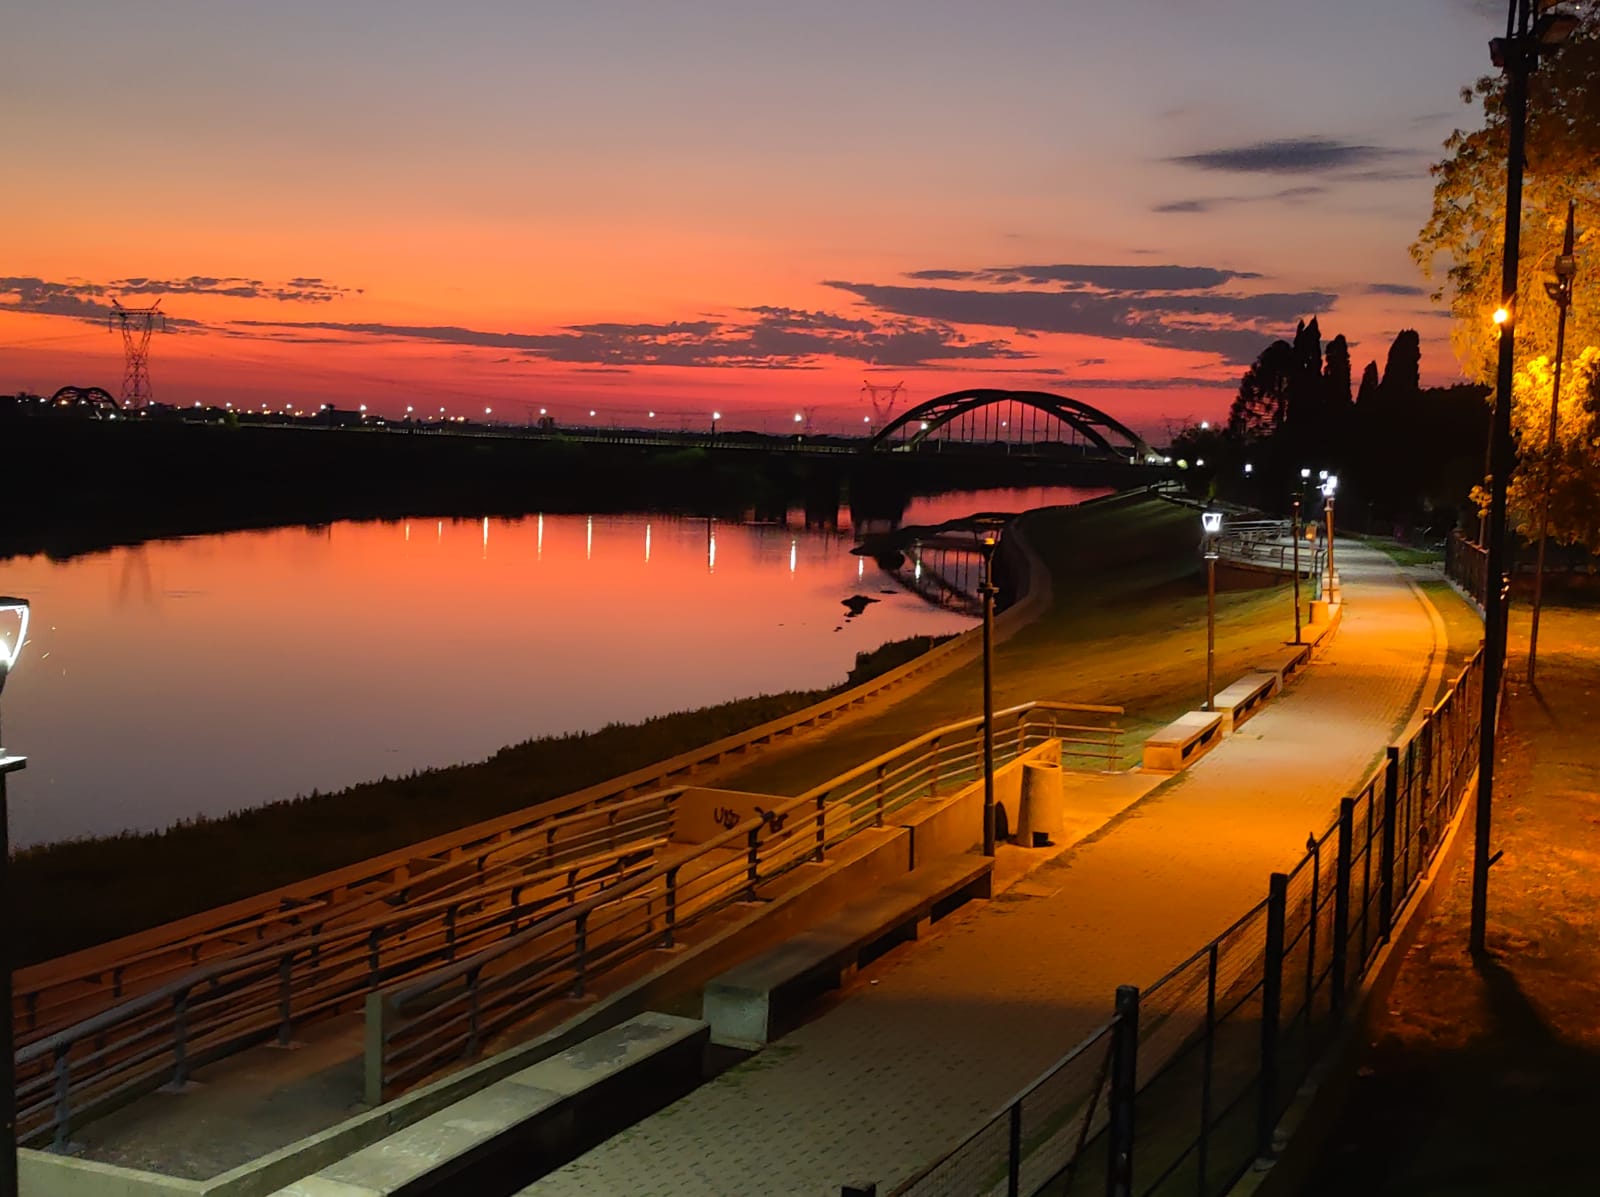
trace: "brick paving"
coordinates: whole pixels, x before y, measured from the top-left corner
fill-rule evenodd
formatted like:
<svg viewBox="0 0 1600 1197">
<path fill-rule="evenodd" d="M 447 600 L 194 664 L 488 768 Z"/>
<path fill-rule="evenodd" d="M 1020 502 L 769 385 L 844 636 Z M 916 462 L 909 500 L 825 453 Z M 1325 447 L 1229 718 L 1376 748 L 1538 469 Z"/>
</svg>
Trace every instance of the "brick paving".
<svg viewBox="0 0 1600 1197">
<path fill-rule="evenodd" d="M 1018 886 L 943 921 L 932 938 L 896 951 L 863 972 L 827 1013 L 671 1106 L 524 1190 L 527 1197 L 837 1194 L 844 1182 L 874 1181 L 886 1192 L 968 1134 L 1107 1017 L 1116 984 L 1148 985 L 1264 896 L 1268 872 L 1293 865 L 1309 832 L 1322 830 L 1438 680 L 1445 643 L 1438 616 L 1386 555 L 1341 541 L 1338 560 L 1347 602 L 1340 631 L 1288 691 L 1197 765 Z"/>
</svg>

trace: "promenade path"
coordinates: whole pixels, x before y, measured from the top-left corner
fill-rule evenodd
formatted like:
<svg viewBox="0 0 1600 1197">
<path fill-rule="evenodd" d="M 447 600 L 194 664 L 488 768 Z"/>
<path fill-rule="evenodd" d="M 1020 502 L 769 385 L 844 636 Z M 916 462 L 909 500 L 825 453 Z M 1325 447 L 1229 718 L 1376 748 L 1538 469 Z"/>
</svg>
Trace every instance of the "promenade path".
<svg viewBox="0 0 1600 1197">
<path fill-rule="evenodd" d="M 1389 558 L 1371 549 L 1339 543 L 1345 605 L 1342 627 L 1297 683 L 1211 754 L 1075 847 L 986 903 L 976 903 L 938 925 L 933 937 L 894 952 L 863 972 L 827 1013 L 669 1107 L 522 1191 L 528 1197 L 629 1194 L 633 1197 L 748 1197 L 753 1194 L 837 1196 L 842 1183 L 876 1181 L 885 1192 L 956 1144 L 1108 1016 L 1117 984 L 1149 985 L 1264 896 L 1268 874 L 1298 860 L 1308 832 L 1323 830 L 1423 700 L 1430 700 L 1442 677 L 1447 634 L 1439 615 Z"/>
</svg>

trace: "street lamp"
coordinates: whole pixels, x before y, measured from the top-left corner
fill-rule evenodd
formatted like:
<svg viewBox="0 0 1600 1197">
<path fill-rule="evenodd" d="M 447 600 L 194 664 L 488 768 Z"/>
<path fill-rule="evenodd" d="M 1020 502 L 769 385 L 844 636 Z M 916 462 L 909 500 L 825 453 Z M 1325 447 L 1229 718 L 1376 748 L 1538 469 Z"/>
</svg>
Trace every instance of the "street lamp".
<svg viewBox="0 0 1600 1197">
<path fill-rule="evenodd" d="M 1509 0 L 1506 37 L 1490 41 L 1491 63 L 1506 74 L 1505 110 L 1508 138 L 1502 269 L 1502 309 L 1508 316 L 1499 322 L 1496 401 L 1490 435 L 1490 499 L 1486 535 L 1486 583 L 1483 596 L 1485 636 L 1480 703 L 1480 725 L 1469 947 L 1474 954 L 1484 953 L 1485 943 L 1497 697 L 1502 685 L 1506 640 L 1504 577 L 1506 561 L 1506 510 L 1509 475 L 1514 464 L 1511 411 L 1514 376 L 1515 321 L 1509 318 L 1517 292 L 1528 82 L 1542 55 L 1552 53 L 1577 26 L 1577 18 L 1544 2 L 1532 0 Z"/>
<path fill-rule="evenodd" d="M 718 411 L 713 411 L 711 418 L 711 434 L 713 438 L 717 435 L 717 425 L 721 418 L 721 413 Z"/>
<path fill-rule="evenodd" d="M 1558 436 L 1558 413 L 1564 351 L 1565 328 L 1576 272 L 1574 244 L 1575 201 L 1569 201 L 1563 251 L 1554 264 L 1555 279 L 1545 283 L 1547 293 L 1558 306 L 1558 324 L 1546 451 L 1546 466 L 1538 520 L 1539 540 L 1533 590 L 1527 671 L 1529 685 L 1535 683 L 1537 644 L 1541 607 L 1546 545 L 1548 537 L 1548 519 L 1555 467 Z"/>
<path fill-rule="evenodd" d="M 1326 537 L 1327 541 L 1324 566 L 1325 600 L 1330 603 L 1335 600 L 1334 585 L 1334 496 L 1337 488 L 1338 480 L 1337 475 L 1327 474 L 1321 488 L 1324 499 L 1324 506 L 1326 521 Z"/>
<path fill-rule="evenodd" d="M 1292 525 L 1294 622 L 1295 630 L 1294 645 L 1302 644 L 1302 632 L 1300 598 L 1300 576 L 1301 500 L 1298 491 L 1293 498 Z"/>
<path fill-rule="evenodd" d="M 1204 534 L 1204 553 L 1207 569 L 1207 657 L 1206 702 L 1203 709 L 1211 712 L 1214 708 L 1215 686 L 1214 656 L 1215 634 L 1215 575 L 1217 556 L 1217 539 L 1222 527 L 1223 517 L 1220 511 L 1206 511 L 1201 515 Z"/>
<path fill-rule="evenodd" d="M 0 735 L 0 926 L 7 931 L 0 945 L 0 1109 L 4 1115 L 0 1133 L 0 1197 L 17 1197 L 19 1190 L 17 1166 L 12 975 L 14 936 L 10 934 L 13 924 L 9 885 L 9 842 L 6 777 L 25 766 L 26 758 L 6 754 Z M 0 596 L 0 617 L 5 621 L 0 627 L 0 692 L 25 643 L 29 619 L 29 603 L 23 599 Z M 4 629 L 14 627 L 13 639 L 8 643 L 4 638 Z"/>
<path fill-rule="evenodd" d="M 983 755 L 984 791 L 982 841 L 984 856 L 993 857 L 996 852 L 996 832 L 993 739 L 993 635 L 994 601 L 999 589 L 993 584 L 993 561 L 998 541 L 995 531 L 986 531 L 980 543 L 983 570 L 979 588 L 983 612 L 982 638 L 983 654 Z"/>
</svg>

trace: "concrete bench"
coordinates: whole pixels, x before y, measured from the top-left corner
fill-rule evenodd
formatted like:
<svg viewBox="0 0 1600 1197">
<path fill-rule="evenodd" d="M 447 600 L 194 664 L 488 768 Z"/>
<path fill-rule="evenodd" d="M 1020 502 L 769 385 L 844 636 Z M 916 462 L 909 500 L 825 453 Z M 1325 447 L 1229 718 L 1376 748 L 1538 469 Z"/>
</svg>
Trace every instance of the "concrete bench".
<svg viewBox="0 0 1600 1197">
<path fill-rule="evenodd" d="M 1216 695 L 1213 704 L 1214 710 L 1222 715 L 1222 731 L 1224 736 L 1231 735 L 1235 729 L 1276 693 L 1280 683 L 1277 672 L 1257 671 L 1243 677 Z"/>
<path fill-rule="evenodd" d="M 719 975 L 705 986 L 702 1017 L 709 1025 L 712 1043 L 757 1050 L 797 1025 L 802 1007 L 818 994 L 844 984 L 862 964 L 896 944 L 922 936 L 930 924 L 972 897 L 990 897 L 993 859 L 967 855 L 923 866 L 886 885 L 827 921 Z"/>
<path fill-rule="evenodd" d="M 1200 757 L 1221 739 L 1222 716 L 1219 712 L 1191 711 L 1180 716 L 1170 724 L 1151 735 L 1143 744 L 1143 766 L 1154 771 L 1177 772 Z"/>
<path fill-rule="evenodd" d="M 414 1197 L 508 1190 L 505 1171 L 514 1166 L 517 1176 L 543 1175 L 603 1139 L 678 1099 L 701 1081 L 707 1030 L 705 1023 L 650 1011 L 501 1080 L 277 1191 L 274 1197 Z"/>
</svg>

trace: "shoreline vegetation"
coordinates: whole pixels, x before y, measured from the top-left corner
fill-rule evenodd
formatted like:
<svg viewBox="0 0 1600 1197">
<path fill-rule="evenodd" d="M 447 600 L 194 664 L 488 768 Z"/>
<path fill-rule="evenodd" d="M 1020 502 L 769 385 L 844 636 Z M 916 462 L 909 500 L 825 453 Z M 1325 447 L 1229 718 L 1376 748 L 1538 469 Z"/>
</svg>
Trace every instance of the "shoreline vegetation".
<svg viewBox="0 0 1600 1197">
<path fill-rule="evenodd" d="M 27 966 L 406 847 L 452 830 L 545 802 L 793 713 L 883 675 L 955 637 L 915 636 L 887 642 L 858 656 L 845 681 L 833 687 L 758 695 L 582 732 L 537 738 L 504 747 L 486 759 L 386 776 L 327 793 L 318 791 L 218 816 L 197 816 L 158 830 L 80 838 L 30 846 L 12 858 L 12 879 L 21 909 L 14 940 L 14 967 Z"/>
</svg>

